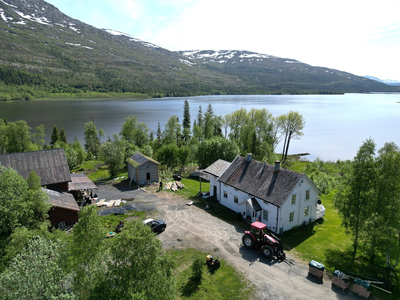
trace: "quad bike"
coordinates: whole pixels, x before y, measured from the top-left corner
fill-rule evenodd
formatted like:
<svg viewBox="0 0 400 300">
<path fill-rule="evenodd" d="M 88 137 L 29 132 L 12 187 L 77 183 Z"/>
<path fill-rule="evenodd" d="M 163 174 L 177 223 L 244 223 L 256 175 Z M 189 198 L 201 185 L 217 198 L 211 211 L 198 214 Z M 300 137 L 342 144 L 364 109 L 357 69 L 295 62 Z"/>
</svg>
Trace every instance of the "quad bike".
<svg viewBox="0 0 400 300">
<path fill-rule="evenodd" d="M 267 229 L 266 225 L 260 222 L 256 221 L 251 224 L 251 231 L 246 231 L 242 238 L 243 243 L 245 247 L 250 249 L 261 248 L 263 256 L 267 258 L 271 258 L 273 256 L 277 257 L 280 260 L 285 260 L 286 258 L 280 239 L 276 237 L 273 233 L 267 233 Z"/>
<path fill-rule="evenodd" d="M 207 255 L 206 260 L 206 264 L 209 269 L 216 270 L 220 267 L 220 261 L 218 259 L 214 259 L 211 255 Z"/>
</svg>

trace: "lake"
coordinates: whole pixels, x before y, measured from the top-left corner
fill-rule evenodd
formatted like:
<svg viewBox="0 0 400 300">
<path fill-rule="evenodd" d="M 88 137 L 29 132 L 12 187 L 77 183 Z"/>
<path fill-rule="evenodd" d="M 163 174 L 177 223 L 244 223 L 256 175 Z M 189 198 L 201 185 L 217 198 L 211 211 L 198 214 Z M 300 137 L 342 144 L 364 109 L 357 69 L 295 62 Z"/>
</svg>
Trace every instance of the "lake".
<svg viewBox="0 0 400 300">
<path fill-rule="evenodd" d="M 345 94 L 343 95 L 266 95 L 232 96 L 203 96 L 179 98 L 168 98 L 141 100 L 128 99 L 114 100 L 43 100 L 4 102 L 0 103 L 0 118 L 5 118 L 9 121 L 25 120 L 30 127 L 34 128 L 42 123 L 45 127 L 46 135 L 46 141 L 49 142 L 53 126 L 65 129 L 69 142 L 73 142 L 75 135 L 84 146 L 83 132 L 85 123 L 91 121 L 95 122 L 97 129 L 103 128 L 106 136 L 103 140 L 113 133 L 119 133 L 125 118 L 131 115 L 137 116 L 138 122 L 145 123 L 155 134 L 159 122 L 163 131 L 168 118 L 174 115 L 179 117 L 181 123 L 183 119 L 183 106 L 185 98 L 189 102 L 192 125 L 197 116 L 199 105 L 205 113 L 210 102 L 212 106 L 214 114 L 223 116 L 243 107 L 248 110 L 252 108 L 265 108 L 275 116 L 287 113 L 292 110 L 297 111 L 304 116 L 306 122 L 301 139 L 291 141 L 289 153 L 311 153 L 308 159 L 312 160 L 318 157 L 324 160 L 352 159 L 363 141 L 370 137 L 373 138 L 379 148 L 383 146 L 385 142 L 394 142 L 400 146 L 400 102 L 400 94 Z M 277 152 L 281 151 L 282 145 L 278 145 Z"/>
</svg>

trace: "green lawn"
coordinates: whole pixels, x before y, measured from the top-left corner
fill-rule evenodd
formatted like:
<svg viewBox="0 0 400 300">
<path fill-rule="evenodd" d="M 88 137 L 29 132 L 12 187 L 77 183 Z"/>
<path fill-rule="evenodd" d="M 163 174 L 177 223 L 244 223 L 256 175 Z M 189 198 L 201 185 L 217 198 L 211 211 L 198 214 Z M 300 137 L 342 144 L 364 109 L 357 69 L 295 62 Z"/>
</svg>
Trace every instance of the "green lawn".
<svg viewBox="0 0 400 300">
<path fill-rule="evenodd" d="M 309 225 L 300 227 L 296 229 L 285 232 L 282 236 L 283 243 L 286 250 L 295 254 L 305 261 L 315 260 L 325 264 L 325 265 L 329 271 L 333 271 L 338 267 L 327 263 L 327 250 L 333 250 L 348 249 L 351 245 L 351 240 L 350 236 L 346 235 L 343 227 L 341 227 L 341 218 L 333 206 L 334 191 L 328 195 L 322 196 L 321 200 L 326 210 L 325 217 Z"/>
<path fill-rule="evenodd" d="M 225 299 L 254 299 L 255 293 L 255 288 L 243 278 L 245 277 L 223 260 L 221 262 L 221 267 L 213 272 L 209 272 L 208 268 L 204 265 L 202 274 L 202 278 L 200 281 L 192 279 L 192 271 L 191 266 L 196 256 L 199 257 L 205 261 L 207 253 L 201 252 L 194 249 L 186 249 L 182 251 L 169 251 L 176 261 L 177 267 L 177 281 L 178 299 L 208 299 L 212 300 Z M 219 257 L 214 257 L 215 259 Z"/>
</svg>

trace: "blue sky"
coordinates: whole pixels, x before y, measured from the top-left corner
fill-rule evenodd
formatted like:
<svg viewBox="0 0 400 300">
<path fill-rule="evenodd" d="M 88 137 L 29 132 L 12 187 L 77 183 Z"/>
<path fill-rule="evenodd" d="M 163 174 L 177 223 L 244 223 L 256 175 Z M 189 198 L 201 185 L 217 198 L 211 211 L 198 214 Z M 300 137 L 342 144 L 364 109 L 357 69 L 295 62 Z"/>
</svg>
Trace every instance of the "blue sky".
<svg viewBox="0 0 400 300">
<path fill-rule="evenodd" d="M 99 28 L 113 29 L 173 51 L 202 49 L 207 50 L 246 50 L 293 59 L 316 66 L 322 66 L 349 72 L 360 76 L 369 75 L 384 79 L 400 80 L 400 0 L 380 0 L 376 1 L 358 0 L 316 0 L 310 1 L 270 0 L 104 0 L 46 0 L 69 16 Z"/>
</svg>

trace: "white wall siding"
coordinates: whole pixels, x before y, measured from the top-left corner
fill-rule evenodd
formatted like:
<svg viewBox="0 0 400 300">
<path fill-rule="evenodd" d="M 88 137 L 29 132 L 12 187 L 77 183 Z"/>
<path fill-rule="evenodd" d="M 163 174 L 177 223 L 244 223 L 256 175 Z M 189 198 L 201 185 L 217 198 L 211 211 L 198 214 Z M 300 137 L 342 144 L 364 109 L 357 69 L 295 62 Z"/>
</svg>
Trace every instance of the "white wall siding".
<svg viewBox="0 0 400 300">
<path fill-rule="evenodd" d="M 281 208 L 281 223 L 279 227 L 285 231 L 289 230 L 295 226 L 298 226 L 304 224 L 304 221 L 309 221 L 316 216 L 316 204 L 318 197 L 318 192 L 314 186 L 308 178 L 305 175 L 296 186 L 296 187 L 288 197 L 285 202 Z M 292 205 L 292 195 L 296 193 L 296 203 Z M 306 191 L 310 191 L 310 198 L 306 201 Z M 306 206 L 310 207 L 309 208 L 307 217 L 304 215 Z M 290 222 L 290 213 L 294 213 L 292 222 Z"/>
<path fill-rule="evenodd" d="M 219 200 L 219 194 L 220 196 L 219 187 L 220 183 L 217 181 L 217 177 L 216 177 L 212 175 L 210 175 L 210 196 L 214 196 Z M 218 187 L 217 188 L 217 192 L 216 195 L 214 195 L 214 186 Z"/>
</svg>

